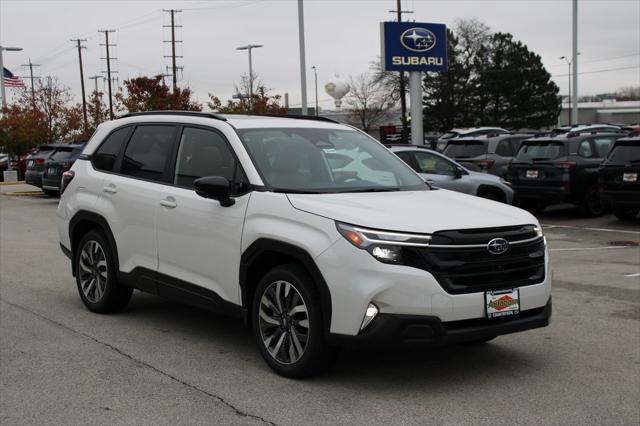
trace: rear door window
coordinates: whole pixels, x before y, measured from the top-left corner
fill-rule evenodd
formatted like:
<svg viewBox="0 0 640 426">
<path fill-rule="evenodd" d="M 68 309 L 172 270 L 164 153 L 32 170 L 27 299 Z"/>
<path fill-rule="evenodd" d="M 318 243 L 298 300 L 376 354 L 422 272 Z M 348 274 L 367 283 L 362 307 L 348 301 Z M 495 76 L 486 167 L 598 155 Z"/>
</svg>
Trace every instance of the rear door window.
<svg viewBox="0 0 640 426">
<path fill-rule="evenodd" d="M 533 141 L 529 142 L 524 142 L 515 158 L 520 161 L 544 161 L 553 160 L 567 155 L 567 147 L 564 143 L 556 141 Z"/>
<path fill-rule="evenodd" d="M 450 142 L 445 149 L 444 152 L 445 155 L 452 158 L 468 158 L 483 155 L 487 153 L 487 147 L 484 142 L 478 141 L 466 141 L 462 142 Z"/>
<path fill-rule="evenodd" d="M 593 149 L 589 140 L 585 140 L 581 141 L 578 147 L 577 154 L 581 157 L 586 158 L 590 158 L 594 157 Z"/>
<path fill-rule="evenodd" d="M 135 130 L 125 150 L 121 167 L 121 173 L 128 176 L 157 181 L 166 181 L 166 171 L 171 154 L 176 130 L 176 126 L 160 125 L 139 125 Z"/>
</svg>

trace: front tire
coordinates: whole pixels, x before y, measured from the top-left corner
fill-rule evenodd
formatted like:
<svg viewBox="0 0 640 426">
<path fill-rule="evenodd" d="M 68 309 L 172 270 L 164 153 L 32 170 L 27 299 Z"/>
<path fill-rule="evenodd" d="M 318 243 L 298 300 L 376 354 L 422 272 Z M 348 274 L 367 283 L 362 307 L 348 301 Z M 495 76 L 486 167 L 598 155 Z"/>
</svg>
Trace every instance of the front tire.
<svg viewBox="0 0 640 426">
<path fill-rule="evenodd" d="M 107 313 L 119 311 L 126 307 L 131 298 L 133 289 L 119 284 L 116 279 L 117 269 L 114 255 L 103 233 L 97 230 L 91 230 L 84 235 L 79 244 L 75 255 L 76 279 L 78 291 L 83 302 L 90 311 L 98 313 Z"/>
<path fill-rule="evenodd" d="M 267 364 L 278 374 L 286 377 L 297 378 L 307 377 L 318 373 L 327 365 L 331 358 L 331 350 L 325 342 L 320 297 L 307 272 L 299 265 L 291 264 L 277 267 L 266 273 L 258 285 L 254 298 L 251 311 L 253 332 L 262 355 Z"/>
</svg>

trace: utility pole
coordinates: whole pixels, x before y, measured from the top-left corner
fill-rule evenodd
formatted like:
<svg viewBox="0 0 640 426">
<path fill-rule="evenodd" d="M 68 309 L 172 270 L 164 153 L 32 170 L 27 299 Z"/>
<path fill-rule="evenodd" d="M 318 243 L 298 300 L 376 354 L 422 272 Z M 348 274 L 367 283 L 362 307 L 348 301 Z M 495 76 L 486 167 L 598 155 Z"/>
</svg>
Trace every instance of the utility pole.
<svg viewBox="0 0 640 426">
<path fill-rule="evenodd" d="M 307 102 L 306 68 L 305 51 L 304 24 L 304 19 L 303 0 L 298 0 L 298 13 L 299 35 L 300 62 L 301 84 L 301 105 L 302 115 L 308 115 Z"/>
<path fill-rule="evenodd" d="M 84 125 L 85 136 L 86 135 L 88 127 L 87 110 L 85 90 L 83 69 L 82 56 L 82 49 L 86 49 L 86 46 L 82 46 L 82 42 L 87 40 L 85 39 L 74 39 L 69 40 L 76 43 L 77 45 L 79 61 L 81 86 L 82 100 L 83 111 Z"/>
<path fill-rule="evenodd" d="M 399 84 L 401 108 L 402 140 L 403 143 L 407 143 L 407 136 L 408 130 L 406 113 L 407 109 L 406 99 L 405 92 L 405 82 L 404 71 L 399 71 L 400 80 Z M 412 11 L 402 11 L 401 6 L 401 0 L 396 1 L 397 10 L 392 10 L 388 12 L 397 13 L 397 22 L 402 22 L 402 13 L 409 14 L 414 12 Z"/>
<path fill-rule="evenodd" d="M 164 25 L 163 27 L 171 27 L 171 40 L 166 42 L 170 42 L 172 51 L 171 55 L 172 61 L 172 69 L 173 89 L 173 93 L 176 94 L 177 84 L 177 69 L 176 58 L 179 56 L 176 56 L 176 44 L 183 41 L 176 41 L 175 34 L 175 28 L 180 27 L 175 25 L 175 14 L 182 12 L 182 10 L 170 9 L 169 10 L 163 9 L 163 12 L 166 12 L 170 13 L 171 25 Z"/>
<path fill-rule="evenodd" d="M 115 30 L 98 30 L 105 34 L 105 43 L 104 45 L 106 49 L 106 58 L 102 59 L 106 59 L 107 69 L 106 74 L 107 72 L 108 91 L 109 103 L 110 119 L 113 120 L 114 118 L 113 106 L 112 95 L 112 91 L 111 62 L 110 64 L 111 59 L 117 59 L 110 57 L 110 46 L 116 46 L 113 44 L 109 44 L 109 33 L 115 32 Z"/>
<path fill-rule="evenodd" d="M 315 116 L 318 117 L 318 111 L 319 107 L 318 104 L 318 87 L 317 70 L 316 66 L 312 66 L 313 71 L 314 71 L 315 91 Z"/>
<path fill-rule="evenodd" d="M 34 77 L 33 71 L 33 67 L 37 67 L 41 65 L 37 64 L 32 64 L 30 57 L 29 60 L 28 64 L 21 64 L 21 66 L 28 66 L 30 71 L 30 76 L 29 76 L 31 84 L 32 103 L 34 110 L 35 108 L 35 79 L 39 78 L 41 77 Z"/>
<path fill-rule="evenodd" d="M 98 92 L 98 79 L 104 79 L 104 77 L 100 75 L 96 75 L 89 77 L 90 80 L 94 80 L 94 91 L 97 92 Z"/>
<path fill-rule="evenodd" d="M 573 72 L 573 94 L 571 114 L 571 122 L 575 124 L 579 124 L 578 103 L 578 0 L 573 0 L 573 5 L 572 10 L 573 14 L 572 27 L 572 50 Z"/>
</svg>

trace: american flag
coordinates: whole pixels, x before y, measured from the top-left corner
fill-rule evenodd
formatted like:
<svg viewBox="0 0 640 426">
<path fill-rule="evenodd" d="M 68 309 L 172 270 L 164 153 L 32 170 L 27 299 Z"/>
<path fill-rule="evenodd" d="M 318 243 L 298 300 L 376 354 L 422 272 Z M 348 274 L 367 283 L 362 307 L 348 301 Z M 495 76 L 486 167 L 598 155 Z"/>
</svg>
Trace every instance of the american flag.
<svg viewBox="0 0 640 426">
<path fill-rule="evenodd" d="M 24 88 L 26 86 L 25 85 L 21 78 L 11 73 L 12 72 L 5 68 L 3 68 L 4 76 L 4 81 L 5 87 L 13 87 L 20 88 L 20 87 Z"/>
</svg>

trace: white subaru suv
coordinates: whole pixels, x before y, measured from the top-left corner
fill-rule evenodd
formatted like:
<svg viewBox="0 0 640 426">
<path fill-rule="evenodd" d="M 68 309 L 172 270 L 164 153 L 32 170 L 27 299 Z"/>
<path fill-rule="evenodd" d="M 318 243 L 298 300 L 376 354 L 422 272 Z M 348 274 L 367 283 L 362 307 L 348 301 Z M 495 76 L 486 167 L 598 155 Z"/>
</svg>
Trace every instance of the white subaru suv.
<svg viewBox="0 0 640 426">
<path fill-rule="evenodd" d="M 376 140 L 353 128 L 325 119 L 231 115 L 166 111 L 129 114 L 100 126 L 72 168 L 64 174 L 57 216 L 61 248 L 71 261 L 80 297 L 90 311 L 104 313 L 124 309 L 136 289 L 243 318 L 253 332 L 262 355 L 271 369 L 287 377 L 302 377 L 318 371 L 330 360 L 332 348 L 347 345 L 435 345 L 488 341 L 496 336 L 549 325 L 551 313 L 551 277 L 546 243 L 538 221 L 527 212 L 504 204 L 429 186 L 418 174 Z"/>
</svg>

